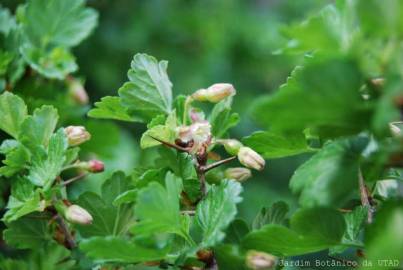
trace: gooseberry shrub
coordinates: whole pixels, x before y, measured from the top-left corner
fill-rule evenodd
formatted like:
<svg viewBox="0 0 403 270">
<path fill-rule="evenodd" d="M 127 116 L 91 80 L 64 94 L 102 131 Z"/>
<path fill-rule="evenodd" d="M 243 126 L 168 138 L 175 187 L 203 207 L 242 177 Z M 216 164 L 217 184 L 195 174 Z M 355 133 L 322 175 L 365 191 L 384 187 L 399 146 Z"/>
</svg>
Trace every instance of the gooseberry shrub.
<svg viewBox="0 0 403 270">
<path fill-rule="evenodd" d="M 2 163 L 0 169 L 2 233 L 0 268 L 5 269 L 291 269 L 285 264 L 296 256 L 323 254 L 347 267 L 367 266 L 376 269 L 397 269 L 403 263 L 403 203 L 402 199 L 403 133 L 402 49 L 403 21 L 399 15 L 403 5 L 400 1 L 379 1 L 375 0 L 337 1 L 301 23 L 286 26 L 281 30 L 288 41 L 275 53 L 302 55 L 303 60 L 274 94 L 259 97 L 251 105 L 253 117 L 264 129 L 243 138 L 232 138 L 230 130 L 238 124 L 240 116 L 232 110 L 232 101 L 237 98 L 235 87 L 229 83 L 218 83 L 186 95 L 173 96 L 172 85 L 167 73 L 168 63 L 142 53 L 134 55 L 128 74 L 128 81 L 121 86 L 116 95 L 103 97 L 88 111 L 88 97 L 79 78 L 72 75 L 78 68 L 71 50 L 89 35 L 97 24 L 98 14 L 81 0 L 31 0 L 18 8 L 15 17 L 5 8 L 0 9 L 0 119 Z M 141 149 L 154 148 L 157 156 L 155 163 L 126 172 L 116 170 L 100 181 L 99 190 L 87 190 L 76 197 L 71 185 L 105 170 L 102 160 L 94 158 L 90 150 L 104 147 L 101 142 L 87 148 L 92 135 L 85 126 L 76 125 L 86 112 L 92 118 L 143 124 L 146 128 L 139 142 Z M 312 155 L 294 173 L 290 180 L 290 188 L 299 198 L 299 207 L 290 214 L 289 206 L 281 201 L 261 209 L 251 225 L 237 217 L 237 206 L 242 200 L 242 183 L 266 167 L 270 171 L 270 160 L 302 154 Z M 124 144 L 117 155 L 133 151 L 129 144 Z"/>
</svg>

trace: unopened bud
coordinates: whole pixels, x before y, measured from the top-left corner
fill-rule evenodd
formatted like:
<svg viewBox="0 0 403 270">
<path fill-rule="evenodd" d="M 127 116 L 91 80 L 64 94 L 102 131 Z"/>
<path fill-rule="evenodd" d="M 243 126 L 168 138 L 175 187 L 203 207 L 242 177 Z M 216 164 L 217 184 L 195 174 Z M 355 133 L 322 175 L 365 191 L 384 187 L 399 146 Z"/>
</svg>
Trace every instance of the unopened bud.
<svg viewBox="0 0 403 270">
<path fill-rule="evenodd" d="M 70 222 L 78 224 L 87 225 L 92 223 L 93 219 L 89 212 L 83 208 L 77 205 L 70 205 L 72 206 L 68 206 L 65 212 L 65 218 Z"/>
<path fill-rule="evenodd" d="M 371 83 L 375 86 L 377 87 L 381 87 L 384 86 L 385 83 L 385 79 L 383 78 L 373 78 L 375 79 L 371 79 Z"/>
<path fill-rule="evenodd" d="M 241 182 L 243 182 L 250 178 L 252 175 L 250 170 L 246 168 L 240 167 L 236 167 L 238 168 L 230 168 L 226 169 L 224 174 L 226 178 L 235 180 Z"/>
<path fill-rule="evenodd" d="M 393 122 L 389 123 L 390 130 L 393 136 L 398 137 L 403 137 L 403 122 L 401 121 L 397 122 Z"/>
<path fill-rule="evenodd" d="M 247 253 L 246 259 L 246 263 L 249 268 L 256 270 L 264 270 L 273 269 L 275 266 L 277 262 L 277 257 L 274 256 L 270 254 L 263 252 L 254 251 L 252 250 Z"/>
<path fill-rule="evenodd" d="M 216 103 L 230 96 L 236 95 L 236 91 L 232 84 L 224 83 L 219 83 L 213 85 L 206 89 L 201 89 L 192 94 L 192 98 L 195 100 L 200 101 L 208 101 L 214 103 Z"/>
<path fill-rule="evenodd" d="M 91 138 L 91 134 L 82 126 L 69 126 L 64 129 L 66 135 L 68 139 L 68 142 L 70 146 L 76 146 L 83 143 Z"/>
<path fill-rule="evenodd" d="M 249 168 L 252 168 L 256 170 L 261 170 L 264 168 L 265 164 L 265 160 L 256 152 L 252 149 L 244 146 L 239 149 L 238 156 L 240 163 Z"/>
<path fill-rule="evenodd" d="M 103 172 L 105 167 L 103 162 L 99 160 L 94 159 L 86 162 L 81 162 L 79 166 L 79 168 L 90 172 L 95 173 Z"/>
<path fill-rule="evenodd" d="M 226 139 L 224 140 L 219 140 L 218 142 L 222 144 L 227 152 L 228 153 L 231 155 L 237 155 L 240 149 L 243 145 L 242 143 L 237 140 L 233 139 Z"/>
<path fill-rule="evenodd" d="M 68 88 L 70 96 L 72 97 L 74 101 L 81 105 L 84 105 L 88 104 L 89 100 L 88 94 L 87 93 L 81 81 L 77 79 L 73 78 L 72 78 L 68 80 Z"/>
</svg>

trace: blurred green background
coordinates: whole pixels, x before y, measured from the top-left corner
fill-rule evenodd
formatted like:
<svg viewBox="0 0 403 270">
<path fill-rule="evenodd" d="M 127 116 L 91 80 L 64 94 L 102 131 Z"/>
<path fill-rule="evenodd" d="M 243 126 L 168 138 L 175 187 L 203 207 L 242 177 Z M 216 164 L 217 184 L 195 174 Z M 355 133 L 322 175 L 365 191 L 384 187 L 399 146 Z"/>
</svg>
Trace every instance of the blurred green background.
<svg viewBox="0 0 403 270">
<path fill-rule="evenodd" d="M 302 60 L 296 57 L 275 54 L 276 50 L 285 42 L 281 35 L 281 25 L 293 23 L 318 10 L 329 2 L 316 0 L 197 0 L 90 0 L 87 4 L 98 10 L 100 14 L 98 27 L 90 37 L 74 50 L 80 69 L 77 76 L 83 78 L 92 104 L 105 95 L 115 95 L 118 89 L 127 79 L 126 74 L 134 53 L 143 52 L 169 61 L 168 73 L 174 86 L 174 94 L 189 93 L 217 82 L 231 82 L 237 90 L 237 95 L 234 100 L 234 110 L 241 114 L 241 124 L 232 130 L 232 137 L 240 138 L 260 129 L 249 115 L 250 106 L 259 96 L 277 89 L 286 79 L 292 68 Z M 96 156 L 106 162 L 107 168 L 106 172 L 76 184 L 73 193 L 77 195 L 87 189 L 95 189 L 100 186 L 97 182 L 102 180 L 115 169 L 122 169 L 129 173 L 134 166 L 146 166 L 152 161 L 156 150 L 139 151 L 138 142 L 144 128 L 141 124 L 124 124 L 108 121 L 83 120 L 83 116 L 90 106 L 78 111 L 73 111 L 67 106 L 62 124 L 85 124 L 93 136 L 92 141 L 84 145 L 83 149 L 88 156 Z M 307 156 L 268 161 L 266 169 L 245 183 L 244 200 L 240 207 L 240 215 L 250 222 L 262 206 L 269 205 L 277 200 L 285 200 L 295 206 L 295 201 L 287 186 L 292 172 Z M 21 1 L 3 0 L 2 5 L 14 10 Z"/>
</svg>

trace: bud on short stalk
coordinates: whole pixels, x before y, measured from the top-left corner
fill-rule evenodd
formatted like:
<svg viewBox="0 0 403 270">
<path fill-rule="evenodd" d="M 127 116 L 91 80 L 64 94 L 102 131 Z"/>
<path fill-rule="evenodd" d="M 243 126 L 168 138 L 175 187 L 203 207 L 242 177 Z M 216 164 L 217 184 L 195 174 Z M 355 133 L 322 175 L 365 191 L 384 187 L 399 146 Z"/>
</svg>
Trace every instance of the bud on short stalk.
<svg viewBox="0 0 403 270">
<path fill-rule="evenodd" d="M 213 85 L 206 89 L 201 89 L 192 94 L 192 98 L 195 100 L 200 101 L 208 101 L 214 103 L 216 103 L 230 96 L 236 95 L 236 91 L 232 84 L 224 83 L 219 83 Z"/>
<path fill-rule="evenodd" d="M 74 101 L 81 105 L 84 105 L 88 104 L 89 100 L 88 94 L 87 93 L 81 81 L 77 79 L 73 78 L 70 78 L 67 83 L 68 83 L 68 88 L 69 94 Z"/>
<path fill-rule="evenodd" d="M 77 205 L 71 205 L 66 208 L 65 213 L 65 217 L 69 222 L 78 224 L 87 225 L 92 223 L 93 219 L 89 212 L 83 208 Z"/>
<path fill-rule="evenodd" d="M 224 174 L 226 178 L 235 180 L 241 182 L 243 182 L 250 178 L 252 175 L 250 170 L 246 168 L 240 167 L 236 167 L 238 168 L 228 168 L 225 172 Z"/>
<path fill-rule="evenodd" d="M 68 142 L 70 146 L 76 146 L 83 143 L 91 138 L 91 134 L 82 126 L 69 126 L 64 129 L 66 135 L 68 139 Z"/>
<path fill-rule="evenodd" d="M 86 162 L 80 162 L 78 167 L 84 170 L 94 173 L 98 173 L 103 172 L 105 167 L 103 162 L 99 160 L 94 159 Z"/>
<path fill-rule="evenodd" d="M 240 163 L 249 168 L 252 168 L 256 170 L 261 170 L 264 168 L 265 164 L 265 160 L 256 152 L 252 149 L 244 146 L 239 149 L 238 156 Z"/>
<path fill-rule="evenodd" d="M 267 253 L 255 251 L 249 251 L 247 254 L 246 259 L 246 263 L 249 268 L 256 270 L 264 270 L 273 269 L 275 266 L 277 261 L 277 257 Z"/>
</svg>

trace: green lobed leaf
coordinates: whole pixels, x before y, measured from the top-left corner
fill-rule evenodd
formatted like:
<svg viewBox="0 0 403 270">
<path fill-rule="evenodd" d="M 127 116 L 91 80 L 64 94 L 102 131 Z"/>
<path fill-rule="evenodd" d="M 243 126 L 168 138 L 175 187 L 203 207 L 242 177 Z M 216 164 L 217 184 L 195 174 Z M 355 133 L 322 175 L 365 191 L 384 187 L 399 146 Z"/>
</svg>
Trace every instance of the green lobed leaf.
<svg viewBox="0 0 403 270">
<path fill-rule="evenodd" d="M 290 40 L 287 45 L 283 50 L 286 52 L 290 52 L 303 53 L 313 51 L 330 54 L 345 53 L 350 48 L 358 30 L 354 21 L 355 20 L 354 5 L 353 1 L 345 1 L 340 5 L 329 5 L 322 9 L 319 13 L 312 16 L 303 22 L 282 28 L 282 33 Z"/>
<path fill-rule="evenodd" d="M 137 197 L 137 202 L 135 206 L 135 213 L 139 221 L 132 229 L 132 232 L 139 235 L 151 235 L 157 233 L 174 233 L 186 237 L 188 232 L 184 232 L 182 227 L 179 203 L 179 199 L 182 188 L 182 183 L 180 179 L 170 172 L 167 172 L 165 180 L 165 188 L 160 184 L 156 182 L 152 182 L 145 187 L 139 190 Z"/>
<path fill-rule="evenodd" d="M 240 194 L 242 190 L 241 186 L 238 182 L 226 180 L 221 182 L 219 186 L 212 186 L 207 195 L 198 205 L 196 211 L 196 220 L 203 232 L 203 234 L 201 246 L 206 247 L 214 246 L 218 242 L 224 239 L 225 233 L 222 231 L 225 230 L 234 218 L 237 212 L 236 206 L 241 200 Z"/>
<path fill-rule="evenodd" d="M 261 154 L 266 158 L 280 158 L 299 154 L 313 151 L 314 150 L 308 146 L 305 136 L 301 133 L 285 135 L 269 131 L 258 131 L 247 137 L 243 138 L 243 143 Z"/>
<path fill-rule="evenodd" d="M 168 252 L 167 248 L 160 249 L 150 248 L 144 247 L 123 238 L 117 237 L 94 237 L 89 239 L 83 240 L 80 244 L 80 249 L 84 251 L 88 256 L 97 260 L 106 262 L 110 261 L 115 262 L 120 262 L 131 263 L 149 261 L 154 261 L 163 259 Z"/>
<path fill-rule="evenodd" d="M 24 121 L 21 126 L 21 130 L 19 136 L 21 142 L 30 149 L 33 153 L 38 146 L 47 146 L 52 135 L 56 127 L 59 117 L 56 109 L 52 106 L 45 105 L 40 108 L 35 110 L 32 116 L 28 116 Z"/>
<path fill-rule="evenodd" d="M 20 131 L 20 128 L 27 115 L 27 108 L 23 100 L 19 97 L 9 92 L 6 92 L 0 95 L 0 129 L 4 131 L 13 137 L 17 138 Z"/>
<path fill-rule="evenodd" d="M 401 230 L 403 222 L 403 200 L 392 200 L 386 202 L 376 214 L 374 223 L 372 224 L 366 229 L 365 234 L 366 257 L 368 260 L 373 262 L 373 266 L 379 267 L 376 269 L 396 269 L 396 266 L 389 264 L 377 264 L 378 260 L 384 260 L 395 263 L 401 263 L 403 260 L 403 235 Z"/>
<path fill-rule="evenodd" d="M 13 140 L 5 140 L 0 147 L 0 153 L 6 154 L 6 158 L 2 162 L 4 166 L 0 167 L 0 176 L 2 175 L 7 177 L 11 177 L 13 175 L 26 168 L 27 164 L 30 160 L 30 153 L 27 148 L 17 141 Z"/>
<path fill-rule="evenodd" d="M 224 137 L 229 129 L 235 126 L 239 123 L 240 118 L 238 114 L 231 112 L 232 106 L 232 97 L 223 100 L 215 105 L 209 117 L 209 121 L 212 126 L 212 133 L 215 137 L 220 138 Z"/>
<path fill-rule="evenodd" d="M 33 69 L 37 71 L 44 76 L 49 78 L 62 80 L 70 73 L 75 72 L 78 68 L 78 67 L 75 61 L 75 57 L 68 50 L 63 47 L 56 47 L 49 50 L 46 50 L 35 47 L 28 43 L 21 47 L 21 52 L 25 60 Z"/>
<path fill-rule="evenodd" d="M 243 237 L 248 234 L 250 230 L 248 224 L 242 219 L 235 219 L 235 220 L 231 222 L 231 223 L 226 230 L 226 235 L 224 241 L 226 243 L 236 244 L 240 244 L 242 240 Z"/>
<path fill-rule="evenodd" d="M 254 115 L 258 121 L 275 132 L 301 132 L 308 127 L 323 137 L 332 137 L 357 133 L 369 125 L 370 108 L 368 103 L 361 97 L 359 90 L 363 82 L 362 75 L 357 64 L 350 59 L 334 57 L 315 57 L 308 60 L 304 67 L 297 67 L 292 73 L 286 84 L 282 86 L 275 94 L 261 98 L 255 103 Z"/>
<path fill-rule="evenodd" d="M 10 31 L 10 30 L 16 26 L 16 22 L 15 19 L 10 12 L 9 9 L 5 8 L 0 5 L 0 33 L 1 33 L 7 36 Z"/>
<path fill-rule="evenodd" d="M 345 222 L 343 217 L 338 211 L 325 208 L 311 208 L 309 209 L 300 209 L 293 215 L 290 221 L 290 228 L 276 224 L 270 224 L 263 227 L 259 230 L 250 232 L 242 241 L 242 248 L 247 249 L 252 249 L 261 251 L 280 256 L 294 256 L 319 251 L 331 247 L 340 243 L 345 229 Z"/>
<path fill-rule="evenodd" d="M 146 121 L 150 121 L 154 117 L 161 114 L 169 114 L 172 109 L 172 84 L 169 79 L 166 71 L 168 63 L 165 61 L 158 62 L 154 57 L 144 54 L 136 54 L 131 64 L 131 68 L 128 73 L 128 77 L 130 81 L 125 83 L 119 90 L 119 94 L 123 106 L 127 107 L 130 112 Z"/>
<path fill-rule="evenodd" d="M 152 120 L 151 124 L 146 132 L 142 136 L 140 141 L 140 145 L 143 149 L 162 144 L 153 138 L 161 139 L 160 140 L 173 143 L 176 137 L 177 120 L 175 111 L 171 112 L 166 119 L 166 120 L 164 125 L 158 124 L 157 125 L 157 121 L 160 121 L 160 116 L 158 116 Z"/>
<path fill-rule="evenodd" d="M 11 222 L 16 220 L 23 216 L 36 211 L 42 212 L 46 206 L 45 203 L 41 198 L 41 192 L 39 189 L 35 189 L 35 187 L 28 179 L 19 177 L 21 178 L 17 178 L 17 181 L 13 183 L 12 188 L 11 195 L 9 198 L 6 208 L 8 209 L 6 213 L 2 219 L 7 222 Z"/>
<path fill-rule="evenodd" d="M 88 116 L 93 118 L 106 119 L 111 119 L 130 122 L 142 122 L 142 119 L 129 114 L 126 107 L 121 104 L 121 98 L 113 96 L 107 96 L 102 98 L 101 97 L 101 101 L 95 103 L 95 108 L 94 108 L 88 112 Z"/>
<path fill-rule="evenodd" d="M 92 192 L 86 192 L 80 195 L 77 204 L 86 209 L 90 213 L 93 218 L 92 224 L 88 225 L 78 225 L 78 230 L 83 237 L 102 236 L 106 236 L 111 235 L 116 236 L 124 234 L 133 221 L 133 212 L 132 205 L 128 204 L 123 204 L 115 205 L 114 202 L 116 198 L 127 190 L 128 186 L 128 182 L 123 172 L 117 171 L 110 178 L 106 180 L 102 186 L 102 197 Z"/>
<path fill-rule="evenodd" d="M 272 204 L 271 207 L 263 207 L 255 218 L 252 224 L 252 228 L 255 230 L 262 228 L 264 225 L 271 224 L 277 224 L 284 225 L 284 224 L 286 220 L 286 216 L 289 211 L 289 207 L 285 202 L 281 201 Z"/>
<path fill-rule="evenodd" d="M 317 153 L 295 171 L 290 181 L 290 186 L 293 192 L 300 193 L 299 201 L 301 205 L 309 207 L 312 206 L 342 206 L 358 188 L 358 170 L 360 153 L 366 145 L 367 141 L 364 137 L 353 140 L 343 139 L 326 144 L 323 149 Z"/>
<path fill-rule="evenodd" d="M 69 47 L 77 45 L 90 34 L 97 24 L 97 12 L 91 8 L 85 8 L 85 0 L 73 0 L 69 1 L 59 0 L 30 0 L 25 10 L 23 22 L 23 28 L 31 43 L 40 48 L 49 44 L 59 46 Z"/>
<path fill-rule="evenodd" d="M 30 216 L 24 217 L 7 225 L 7 229 L 3 233 L 3 237 L 7 244 L 13 247 L 21 249 L 27 249 L 42 248 L 45 243 L 52 241 L 52 237 L 49 233 L 49 223 L 45 216 L 37 216 L 36 217 Z"/>
<path fill-rule="evenodd" d="M 67 139 L 63 128 L 61 128 L 50 137 L 49 144 L 47 148 L 46 154 L 41 153 L 41 151 L 38 151 L 33 154 L 32 160 L 32 164 L 30 168 L 30 172 L 27 178 L 34 184 L 38 186 L 44 187 L 45 190 L 51 186 L 55 179 L 60 173 L 62 169 L 64 162 L 66 158 L 65 155 L 68 145 Z"/>
</svg>

